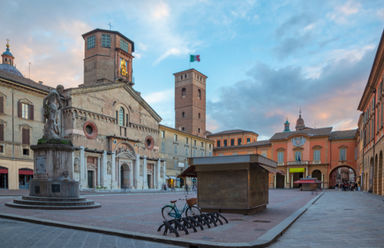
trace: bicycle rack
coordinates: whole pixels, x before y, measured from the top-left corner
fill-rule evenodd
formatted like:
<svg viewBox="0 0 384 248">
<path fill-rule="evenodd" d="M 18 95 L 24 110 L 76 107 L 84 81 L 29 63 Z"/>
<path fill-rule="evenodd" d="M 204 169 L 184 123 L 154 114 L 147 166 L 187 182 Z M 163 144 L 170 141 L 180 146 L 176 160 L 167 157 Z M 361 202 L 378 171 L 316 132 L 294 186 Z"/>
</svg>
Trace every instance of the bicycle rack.
<svg viewBox="0 0 384 248">
<path fill-rule="evenodd" d="M 170 221 L 164 220 L 163 223 L 159 227 L 157 231 L 160 232 L 163 227 L 164 227 L 163 235 L 167 235 L 169 233 L 174 233 L 179 238 L 179 231 L 183 231 L 186 235 L 189 234 L 188 229 L 192 229 L 194 233 L 197 232 L 197 227 L 204 231 L 204 226 L 211 228 L 212 225 L 217 227 L 217 224 L 223 225 L 224 223 L 228 223 L 228 220 L 222 215 L 218 212 L 214 212 L 210 213 L 206 213 L 198 215 L 185 217 L 169 220 Z"/>
</svg>

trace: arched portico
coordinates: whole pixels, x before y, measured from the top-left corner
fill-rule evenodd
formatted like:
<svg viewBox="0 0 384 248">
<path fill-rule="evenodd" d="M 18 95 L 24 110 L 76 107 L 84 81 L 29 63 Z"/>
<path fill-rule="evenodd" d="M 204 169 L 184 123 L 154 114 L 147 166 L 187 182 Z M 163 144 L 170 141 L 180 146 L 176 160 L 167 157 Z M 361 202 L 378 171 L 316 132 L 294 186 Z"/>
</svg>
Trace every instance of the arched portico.
<svg viewBox="0 0 384 248">
<path fill-rule="evenodd" d="M 356 172 L 354 168 L 352 166 L 348 165 L 340 165 L 331 170 L 330 174 L 329 175 L 329 188 L 334 188 L 337 184 L 339 185 L 345 183 L 349 183 L 356 182 Z"/>
</svg>

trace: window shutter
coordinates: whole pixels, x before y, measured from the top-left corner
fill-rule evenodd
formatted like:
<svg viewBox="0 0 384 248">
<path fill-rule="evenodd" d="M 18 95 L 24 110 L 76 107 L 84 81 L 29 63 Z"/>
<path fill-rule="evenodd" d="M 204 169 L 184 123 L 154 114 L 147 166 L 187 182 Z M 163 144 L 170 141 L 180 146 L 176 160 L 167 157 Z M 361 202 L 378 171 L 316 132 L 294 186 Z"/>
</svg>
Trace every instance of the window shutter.
<svg viewBox="0 0 384 248">
<path fill-rule="evenodd" d="M 30 134 L 29 129 L 25 128 L 23 128 L 22 131 L 22 144 L 25 145 L 29 145 L 30 143 Z"/>
<path fill-rule="evenodd" d="M 29 118 L 30 120 L 34 120 L 34 106 L 32 105 L 28 105 Z"/>
<path fill-rule="evenodd" d="M 22 105 L 20 101 L 18 103 L 18 117 L 21 118 L 22 116 Z"/>
<path fill-rule="evenodd" d="M 4 141 L 4 124 L 0 124 L 0 141 Z"/>
<path fill-rule="evenodd" d="M 4 113 L 4 97 L 2 96 L 0 96 L 0 113 Z"/>
</svg>

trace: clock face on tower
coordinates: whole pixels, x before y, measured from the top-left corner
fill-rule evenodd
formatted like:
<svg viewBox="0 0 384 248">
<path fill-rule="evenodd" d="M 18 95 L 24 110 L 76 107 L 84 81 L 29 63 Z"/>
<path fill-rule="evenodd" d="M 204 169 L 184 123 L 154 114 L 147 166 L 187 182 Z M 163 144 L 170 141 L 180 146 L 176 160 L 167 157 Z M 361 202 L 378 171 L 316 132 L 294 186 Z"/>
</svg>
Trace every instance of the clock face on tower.
<svg viewBox="0 0 384 248">
<path fill-rule="evenodd" d="M 128 75 L 127 66 L 128 62 L 125 59 L 121 58 L 120 59 L 120 73 L 122 76 L 126 76 Z"/>
</svg>

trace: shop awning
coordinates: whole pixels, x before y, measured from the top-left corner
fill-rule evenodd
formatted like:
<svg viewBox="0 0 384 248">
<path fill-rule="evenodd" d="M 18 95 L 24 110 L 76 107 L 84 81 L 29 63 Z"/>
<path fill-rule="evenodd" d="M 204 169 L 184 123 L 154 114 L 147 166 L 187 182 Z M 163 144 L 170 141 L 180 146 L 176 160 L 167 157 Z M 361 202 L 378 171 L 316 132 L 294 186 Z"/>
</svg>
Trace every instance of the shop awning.
<svg viewBox="0 0 384 248">
<path fill-rule="evenodd" d="M 186 169 L 179 175 L 177 176 L 178 178 L 183 177 L 197 177 L 196 171 L 195 170 L 195 166 L 193 165 L 191 166 L 190 166 Z"/>
<path fill-rule="evenodd" d="M 8 173 L 8 169 L 7 168 L 3 169 L 4 168 L 0 169 L 0 174 L 7 174 Z"/>
<path fill-rule="evenodd" d="M 268 166 L 261 164 L 257 164 L 260 166 L 270 172 L 275 174 L 278 173 L 284 175 L 284 172 L 281 171 L 276 168 Z"/>
<path fill-rule="evenodd" d="M 19 175 L 33 175 L 33 170 L 29 170 L 21 169 L 19 171 Z"/>
</svg>

